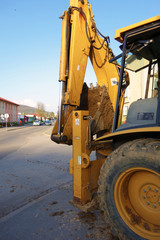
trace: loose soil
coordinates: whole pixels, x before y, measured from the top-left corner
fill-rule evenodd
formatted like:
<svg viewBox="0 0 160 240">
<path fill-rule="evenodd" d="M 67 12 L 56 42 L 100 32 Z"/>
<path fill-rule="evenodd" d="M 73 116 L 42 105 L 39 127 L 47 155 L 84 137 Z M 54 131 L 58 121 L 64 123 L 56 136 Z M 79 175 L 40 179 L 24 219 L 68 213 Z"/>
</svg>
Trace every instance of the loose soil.
<svg viewBox="0 0 160 240">
<path fill-rule="evenodd" d="M 88 105 L 89 113 L 92 117 L 93 119 L 92 128 L 92 132 L 93 134 L 99 131 L 105 130 L 109 132 L 112 126 L 114 114 L 113 108 L 107 89 L 105 85 L 102 86 L 100 86 L 89 88 L 88 91 Z"/>
</svg>

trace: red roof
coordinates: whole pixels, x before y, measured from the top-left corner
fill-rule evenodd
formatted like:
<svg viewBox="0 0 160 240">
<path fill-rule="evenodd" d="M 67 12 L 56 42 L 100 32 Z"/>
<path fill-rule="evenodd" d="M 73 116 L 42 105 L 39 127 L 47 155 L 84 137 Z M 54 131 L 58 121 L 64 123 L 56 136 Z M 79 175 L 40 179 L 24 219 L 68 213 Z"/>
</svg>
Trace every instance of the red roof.
<svg viewBox="0 0 160 240">
<path fill-rule="evenodd" d="M 5 102 L 13 104 L 19 106 L 19 105 L 15 103 L 5 99 L 0 97 L 0 100 Z"/>
</svg>

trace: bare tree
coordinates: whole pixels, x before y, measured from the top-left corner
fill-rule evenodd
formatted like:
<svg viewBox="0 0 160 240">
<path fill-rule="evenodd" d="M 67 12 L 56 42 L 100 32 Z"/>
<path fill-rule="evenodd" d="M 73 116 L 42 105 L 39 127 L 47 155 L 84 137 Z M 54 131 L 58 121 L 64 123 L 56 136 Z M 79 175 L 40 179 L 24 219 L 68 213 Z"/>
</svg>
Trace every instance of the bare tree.
<svg viewBox="0 0 160 240">
<path fill-rule="evenodd" d="M 36 112 L 37 116 L 41 118 L 41 121 L 43 116 L 44 118 L 46 114 L 44 104 L 40 102 L 38 102 L 37 105 Z"/>
</svg>

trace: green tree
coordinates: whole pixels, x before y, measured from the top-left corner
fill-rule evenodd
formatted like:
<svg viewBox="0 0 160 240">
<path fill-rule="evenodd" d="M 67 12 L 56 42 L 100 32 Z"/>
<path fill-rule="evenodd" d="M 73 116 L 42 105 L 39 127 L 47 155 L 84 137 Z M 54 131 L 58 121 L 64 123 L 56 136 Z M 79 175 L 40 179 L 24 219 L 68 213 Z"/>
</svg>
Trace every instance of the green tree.
<svg viewBox="0 0 160 240">
<path fill-rule="evenodd" d="M 54 118 L 55 116 L 54 112 L 50 112 L 49 116 L 51 117 L 49 118 Z"/>
</svg>

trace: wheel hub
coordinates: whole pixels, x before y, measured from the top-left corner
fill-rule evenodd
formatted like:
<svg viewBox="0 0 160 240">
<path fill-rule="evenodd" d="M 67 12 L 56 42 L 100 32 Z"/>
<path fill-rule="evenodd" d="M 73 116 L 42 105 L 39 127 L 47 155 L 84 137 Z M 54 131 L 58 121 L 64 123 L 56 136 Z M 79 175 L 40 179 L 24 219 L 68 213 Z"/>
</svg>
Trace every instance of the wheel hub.
<svg viewBox="0 0 160 240">
<path fill-rule="evenodd" d="M 140 193 L 141 198 L 144 205 L 154 209 L 156 208 L 160 209 L 160 189 L 155 185 L 151 184 L 147 184 L 141 188 Z"/>
</svg>

